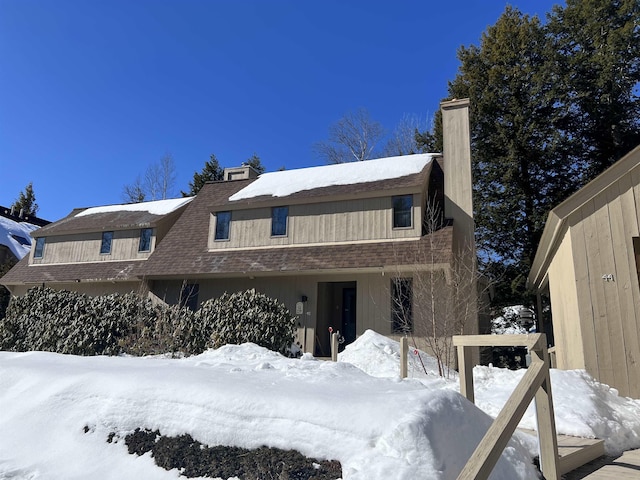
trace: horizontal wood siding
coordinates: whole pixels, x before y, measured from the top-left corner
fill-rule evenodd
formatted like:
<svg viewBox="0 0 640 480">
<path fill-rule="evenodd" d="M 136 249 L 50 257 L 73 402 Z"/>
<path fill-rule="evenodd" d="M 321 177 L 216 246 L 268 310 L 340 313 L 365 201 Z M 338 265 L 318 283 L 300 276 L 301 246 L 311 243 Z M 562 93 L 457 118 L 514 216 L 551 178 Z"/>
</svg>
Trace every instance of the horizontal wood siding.
<svg viewBox="0 0 640 480">
<path fill-rule="evenodd" d="M 229 239 L 221 241 L 214 240 L 216 216 L 214 211 L 210 217 L 209 240 L 208 244 L 210 249 L 244 248 L 323 243 L 384 240 L 388 239 L 417 237 L 421 235 L 422 195 L 414 194 L 413 223 L 411 228 L 393 229 L 391 197 L 383 197 L 334 202 L 329 202 L 289 206 L 288 231 L 285 237 L 271 237 L 271 208 L 257 208 L 232 211 L 232 216 Z"/>
<path fill-rule="evenodd" d="M 39 264 L 72 263 L 129 260 L 134 259 L 144 259 L 148 257 L 155 247 L 155 229 L 152 235 L 150 252 L 139 252 L 140 229 L 132 230 L 114 231 L 110 254 L 100 254 L 102 232 L 93 232 L 93 233 L 46 237 L 43 258 L 33 258 L 33 248 L 31 255 L 31 264 Z"/>
</svg>

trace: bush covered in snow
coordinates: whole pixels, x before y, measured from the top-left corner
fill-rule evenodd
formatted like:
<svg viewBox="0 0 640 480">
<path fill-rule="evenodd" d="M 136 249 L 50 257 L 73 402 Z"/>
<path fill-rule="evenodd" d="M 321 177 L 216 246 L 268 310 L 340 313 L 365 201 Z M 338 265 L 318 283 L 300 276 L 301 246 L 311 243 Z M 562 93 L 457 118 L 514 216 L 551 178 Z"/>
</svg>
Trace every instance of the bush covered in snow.
<svg viewBox="0 0 640 480">
<path fill-rule="evenodd" d="M 295 328 L 295 318 L 283 304 L 252 289 L 232 294 L 225 293 L 221 298 L 209 300 L 202 304 L 196 315 L 203 331 L 210 331 L 210 343 L 206 346 L 216 348 L 226 344 L 239 344 L 247 342 L 251 342 L 277 352 L 288 354 L 294 339 Z"/>
<path fill-rule="evenodd" d="M 155 304 L 149 299 L 133 293 L 90 297 L 74 292 L 35 287 L 29 290 L 26 295 L 12 299 L 4 319 L 0 319 L 0 350 L 17 351 L 37 350 L 80 355 L 116 355 L 122 353 L 140 356 L 144 355 L 179 352 L 189 355 L 202 353 L 205 349 L 231 343 L 252 342 L 285 354 L 292 344 L 295 328 L 294 319 L 282 304 L 253 290 L 233 294 L 205 302 L 200 310 L 195 313 L 185 307 Z"/>
</svg>

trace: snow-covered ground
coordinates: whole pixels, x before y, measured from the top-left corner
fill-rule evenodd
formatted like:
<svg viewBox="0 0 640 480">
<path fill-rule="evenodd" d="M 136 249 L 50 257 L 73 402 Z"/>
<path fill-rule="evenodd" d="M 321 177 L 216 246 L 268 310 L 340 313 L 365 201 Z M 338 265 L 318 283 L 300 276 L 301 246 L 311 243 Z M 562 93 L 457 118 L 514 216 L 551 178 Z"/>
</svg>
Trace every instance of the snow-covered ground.
<svg viewBox="0 0 640 480">
<path fill-rule="evenodd" d="M 478 366 L 474 373 L 478 408 L 459 395 L 457 380 L 424 373 L 413 354 L 410 379 L 398 380 L 398 343 L 369 331 L 343 352 L 338 363 L 317 360 L 309 355 L 291 360 L 252 344 L 225 347 L 189 358 L 80 357 L 39 352 L 20 353 L 0 352 L 0 479 L 180 479 L 180 472 L 160 470 L 148 453 L 141 457 L 129 455 L 123 442 L 107 443 L 109 432 L 125 434 L 139 427 L 157 429 L 167 436 L 188 433 L 203 443 L 255 447 L 263 445 L 295 449 L 311 457 L 342 461 L 344 479 L 455 479 L 496 414 L 523 373 Z M 581 371 L 552 371 L 552 384 L 558 432 L 605 438 L 610 452 L 640 447 L 640 401 L 619 397 L 614 390 L 599 384 Z M 516 436 L 504 453 L 491 478 L 508 480 L 537 478 L 530 460 L 535 453 L 535 441 L 526 436 Z M 535 427 L 534 412 L 526 412 L 523 427 Z M 428 371 L 434 367 L 433 360 L 424 358 Z"/>
</svg>

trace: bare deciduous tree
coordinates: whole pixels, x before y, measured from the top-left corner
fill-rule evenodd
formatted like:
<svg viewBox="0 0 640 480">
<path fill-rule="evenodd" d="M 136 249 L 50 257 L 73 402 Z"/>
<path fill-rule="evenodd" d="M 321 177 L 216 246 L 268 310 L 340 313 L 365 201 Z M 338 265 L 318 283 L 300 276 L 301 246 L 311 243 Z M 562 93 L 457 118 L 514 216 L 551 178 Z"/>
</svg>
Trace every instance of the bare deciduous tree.
<svg viewBox="0 0 640 480">
<path fill-rule="evenodd" d="M 329 127 L 329 136 L 328 140 L 315 144 L 314 149 L 318 155 L 329 163 L 343 163 L 353 161 L 361 161 L 374 158 L 374 150 L 377 143 L 384 135 L 384 129 L 381 124 L 373 120 L 366 109 L 361 108 L 353 112 L 349 112 Z"/>
<path fill-rule="evenodd" d="M 176 170 L 175 163 L 171 154 L 166 154 L 161 158 L 159 162 L 149 166 L 145 172 L 143 177 L 138 176 L 132 184 L 125 185 L 123 189 L 123 198 L 126 202 L 133 203 L 139 203 L 145 201 L 159 200 L 168 198 L 172 196 L 176 180 Z"/>
<path fill-rule="evenodd" d="M 439 264 L 436 240 L 433 234 L 443 226 L 442 210 L 437 206 L 428 202 L 426 208 L 423 228 L 425 236 L 423 247 L 416 250 L 412 269 L 399 271 L 392 284 L 393 332 L 408 335 L 417 348 L 424 348 L 436 358 L 440 376 L 449 376 L 450 367 L 455 361 L 452 336 L 473 332 L 477 327 L 479 308 L 478 298 L 482 299 L 488 291 L 490 285 L 478 270 L 474 245 L 467 244 L 459 245 L 452 253 L 450 261 L 447 265 Z M 397 286 L 410 281 L 410 292 L 398 295 Z M 412 296 L 408 301 L 406 295 Z"/>
<path fill-rule="evenodd" d="M 409 114 L 405 114 L 402 118 L 400 122 L 396 127 L 383 150 L 383 155 L 389 157 L 415 154 L 421 152 L 421 149 L 417 142 L 417 135 L 426 130 L 426 122 L 421 122 L 420 118 L 416 115 Z"/>
</svg>

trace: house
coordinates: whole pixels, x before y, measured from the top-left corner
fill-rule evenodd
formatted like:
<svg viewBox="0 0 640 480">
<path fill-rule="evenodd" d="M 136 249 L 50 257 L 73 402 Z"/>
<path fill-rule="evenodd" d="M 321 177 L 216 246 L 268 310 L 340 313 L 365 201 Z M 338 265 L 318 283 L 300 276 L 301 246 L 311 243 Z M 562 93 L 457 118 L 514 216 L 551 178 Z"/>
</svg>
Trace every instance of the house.
<svg viewBox="0 0 640 480">
<path fill-rule="evenodd" d="M 0 280 L 16 296 L 23 295 L 31 286 L 44 285 L 54 288 L 71 290 L 92 295 L 115 293 L 145 292 L 144 282 L 136 273 L 155 250 L 177 218 L 193 198 L 183 198 L 134 204 L 75 209 L 64 218 L 32 232 L 33 244 L 28 254 Z"/>
<path fill-rule="evenodd" d="M 439 303 L 447 312 L 456 311 L 447 289 L 456 263 L 472 263 L 475 256 L 471 187 L 468 100 L 456 100 L 443 103 L 444 154 L 423 154 L 268 173 L 259 176 L 248 166 L 225 170 L 224 181 L 207 183 L 194 199 L 163 217 L 153 218 L 139 212 L 72 212 L 68 217 L 38 232 L 31 256 L 0 280 L 19 296 L 33 283 L 90 292 L 141 289 L 158 301 L 195 307 L 224 293 L 254 288 L 283 302 L 299 318 L 298 341 L 304 350 L 322 356 L 330 354 L 329 329 L 340 332 L 347 345 L 368 328 L 392 336 L 427 328 L 415 319 L 429 310 L 427 303 Z M 136 246 L 142 228 L 153 228 L 154 241 L 149 251 L 141 255 Z M 120 236 L 124 245 L 107 258 L 100 251 L 109 232 L 114 251 Z M 468 333 L 477 333 L 474 291 L 467 300 L 473 316 Z M 426 276 L 432 281 L 431 298 L 427 298 L 423 281 Z M 437 228 L 427 228 L 425 219 L 437 219 Z M 466 252 L 463 258 L 455 253 Z"/>
<path fill-rule="evenodd" d="M 17 262 L 30 252 L 31 244 L 31 237 L 30 233 L 42 226 L 46 225 L 50 222 L 34 216 L 24 215 L 23 212 L 16 212 L 12 209 L 0 206 L 0 272 L 6 266 L 12 265 Z"/>
<path fill-rule="evenodd" d="M 542 311 L 542 301 L 546 296 L 550 299 L 552 329 L 557 367 L 564 369 L 585 369 L 598 380 L 619 390 L 621 395 L 640 399 L 640 145 L 550 212 L 529 276 L 529 283 L 539 291 L 539 310 Z"/>
</svg>

